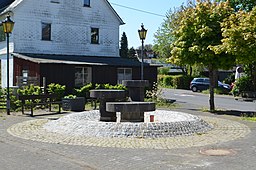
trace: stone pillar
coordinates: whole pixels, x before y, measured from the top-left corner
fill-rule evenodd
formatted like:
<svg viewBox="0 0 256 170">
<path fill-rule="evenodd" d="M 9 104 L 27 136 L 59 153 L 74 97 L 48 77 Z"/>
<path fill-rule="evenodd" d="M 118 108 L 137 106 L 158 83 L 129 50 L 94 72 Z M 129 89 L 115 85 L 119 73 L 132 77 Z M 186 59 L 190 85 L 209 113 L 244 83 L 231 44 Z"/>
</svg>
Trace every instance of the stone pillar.
<svg viewBox="0 0 256 170">
<path fill-rule="evenodd" d="M 143 102 L 144 101 L 145 93 L 145 87 L 148 87 L 149 85 L 149 81 L 147 80 L 124 80 L 123 79 L 122 84 L 127 87 L 129 95 L 129 97 L 130 97 L 132 101 L 139 101 Z M 144 112 L 141 112 L 140 115 L 141 121 L 144 121 Z"/>
</svg>

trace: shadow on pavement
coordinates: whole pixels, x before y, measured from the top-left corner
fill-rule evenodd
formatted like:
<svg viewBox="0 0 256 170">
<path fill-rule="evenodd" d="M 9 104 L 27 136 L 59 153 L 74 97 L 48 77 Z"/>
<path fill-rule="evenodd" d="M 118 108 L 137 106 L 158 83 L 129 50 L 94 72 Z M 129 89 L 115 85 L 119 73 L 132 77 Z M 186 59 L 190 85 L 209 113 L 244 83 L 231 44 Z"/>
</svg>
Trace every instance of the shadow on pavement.
<svg viewBox="0 0 256 170">
<path fill-rule="evenodd" d="M 213 112 L 214 114 L 221 115 L 229 115 L 233 116 L 246 117 L 256 117 L 256 112 L 254 111 L 246 111 L 230 110 L 224 110 L 222 111 L 217 111 Z"/>
</svg>

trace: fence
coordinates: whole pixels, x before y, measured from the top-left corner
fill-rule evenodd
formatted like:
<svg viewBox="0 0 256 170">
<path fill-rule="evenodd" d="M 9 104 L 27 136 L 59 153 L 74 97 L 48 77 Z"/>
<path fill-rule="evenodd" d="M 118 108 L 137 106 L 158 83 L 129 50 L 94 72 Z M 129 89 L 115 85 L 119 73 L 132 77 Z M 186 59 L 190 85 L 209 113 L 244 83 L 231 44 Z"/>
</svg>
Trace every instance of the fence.
<svg viewBox="0 0 256 170">
<path fill-rule="evenodd" d="M 40 84 L 40 77 L 29 77 L 17 76 L 17 85 L 18 87 L 27 86 L 31 84 L 36 85 L 34 86 L 39 86 Z"/>
</svg>

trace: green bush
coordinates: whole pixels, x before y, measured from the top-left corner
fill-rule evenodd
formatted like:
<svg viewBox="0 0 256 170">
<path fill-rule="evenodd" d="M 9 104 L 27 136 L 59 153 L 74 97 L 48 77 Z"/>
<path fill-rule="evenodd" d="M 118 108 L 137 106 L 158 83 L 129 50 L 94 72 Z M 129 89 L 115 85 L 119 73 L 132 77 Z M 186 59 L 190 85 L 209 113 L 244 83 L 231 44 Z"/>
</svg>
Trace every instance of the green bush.
<svg viewBox="0 0 256 170">
<path fill-rule="evenodd" d="M 163 77 L 163 83 L 162 83 L 164 87 L 173 86 L 173 76 L 169 76 L 167 75 Z"/>
<path fill-rule="evenodd" d="M 40 86 L 35 86 L 32 84 L 28 86 L 25 86 L 17 90 L 17 93 L 20 95 L 38 95 L 42 93 Z"/>
<path fill-rule="evenodd" d="M 163 80 L 165 76 L 166 75 L 158 75 L 157 77 L 157 81 L 158 85 L 163 86 L 165 86 L 163 84 Z"/>
<path fill-rule="evenodd" d="M 121 84 L 114 85 L 106 84 L 96 84 L 95 87 L 95 89 L 113 89 L 122 90 L 126 90 L 127 88 Z"/>
<path fill-rule="evenodd" d="M 93 83 L 88 83 L 90 84 L 85 85 L 79 89 L 75 89 L 75 92 L 78 97 L 88 97 L 89 91 L 93 89 L 94 88 L 92 84 Z"/>
<path fill-rule="evenodd" d="M 164 87 L 171 87 L 179 89 L 189 89 L 190 87 L 190 83 L 193 79 L 193 77 L 192 76 L 184 75 L 161 75 L 159 76 L 158 77 L 158 84 Z"/>
<path fill-rule="evenodd" d="M 170 68 L 171 67 L 163 67 L 158 69 L 158 74 L 161 75 L 168 75 Z"/>
<path fill-rule="evenodd" d="M 228 75 L 229 76 L 222 81 L 226 84 L 230 84 L 234 82 L 235 80 L 235 75 L 233 72 L 232 74 Z"/>
<path fill-rule="evenodd" d="M 72 95 L 64 96 L 64 99 L 73 99 L 78 98 L 76 97 L 78 96 L 74 95 L 70 94 Z"/>
<path fill-rule="evenodd" d="M 172 79 L 173 87 L 179 89 L 190 89 L 190 83 L 193 79 L 193 77 L 192 76 L 184 75 L 176 75 L 178 76 L 173 76 Z"/>
<path fill-rule="evenodd" d="M 52 83 L 50 84 L 49 84 L 47 89 L 48 93 L 52 94 L 56 94 L 58 96 L 57 99 L 58 100 L 60 100 L 64 97 L 65 93 L 66 87 L 67 86 L 58 84 Z"/>
<path fill-rule="evenodd" d="M 37 95 L 42 94 L 42 90 L 41 90 L 40 86 L 36 86 L 32 84 L 31 85 L 25 86 L 22 87 L 17 90 L 18 95 Z M 16 98 L 17 97 L 13 95 L 13 96 L 9 97 L 11 98 L 11 108 L 12 110 L 16 110 L 20 108 L 21 106 L 21 101 Z M 30 101 L 26 101 L 26 104 L 30 104 L 31 103 Z M 36 102 L 39 102 L 39 100 L 36 100 Z"/>
<path fill-rule="evenodd" d="M 241 92 L 250 91 L 254 91 L 253 84 L 250 78 L 248 77 L 243 77 L 239 78 L 235 83 L 235 86 L 233 87 L 232 92 L 235 96 L 239 95 Z"/>
</svg>

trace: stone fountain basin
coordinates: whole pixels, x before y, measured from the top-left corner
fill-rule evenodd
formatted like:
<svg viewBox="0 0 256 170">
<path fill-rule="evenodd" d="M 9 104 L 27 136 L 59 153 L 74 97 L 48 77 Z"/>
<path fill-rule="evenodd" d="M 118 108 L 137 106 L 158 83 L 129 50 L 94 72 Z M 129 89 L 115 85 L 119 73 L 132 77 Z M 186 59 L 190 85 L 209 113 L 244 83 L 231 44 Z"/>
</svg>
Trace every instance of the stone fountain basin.
<svg viewBox="0 0 256 170">
<path fill-rule="evenodd" d="M 106 102 L 106 111 L 113 112 L 117 112 L 134 113 L 139 113 L 143 112 L 154 111 L 155 109 L 155 103 L 153 102 Z"/>
<path fill-rule="evenodd" d="M 155 103 L 153 102 L 138 102 L 133 101 L 131 102 L 106 102 L 106 111 L 111 112 L 116 112 L 117 122 L 121 121 L 142 122 L 144 121 L 144 112 L 155 111 Z M 120 120 L 119 118 L 120 116 Z"/>
</svg>

